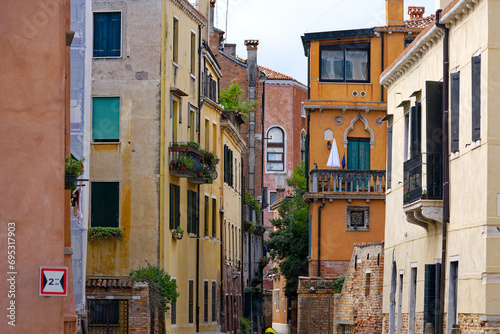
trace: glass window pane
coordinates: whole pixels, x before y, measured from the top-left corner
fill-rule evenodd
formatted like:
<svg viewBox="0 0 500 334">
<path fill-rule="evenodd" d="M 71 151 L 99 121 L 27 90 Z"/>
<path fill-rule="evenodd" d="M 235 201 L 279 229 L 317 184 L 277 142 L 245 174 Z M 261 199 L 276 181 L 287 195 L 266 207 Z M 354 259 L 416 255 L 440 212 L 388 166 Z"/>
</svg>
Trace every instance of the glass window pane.
<svg viewBox="0 0 500 334">
<path fill-rule="evenodd" d="M 283 132 L 278 128 L 274 128 L 268 131 L 268 143 L 283 143 Z"/>
<path fill-rule="evenodd" d="M 364 81 L 368 80 L 368 51 L 352 51 L 346 50 L 346 80 L 355 80 Z"/>
<path fill-rule="evenodd" d="M 321 53 L 321 79 L 334 80 L 344 80 L 343 60 L 344 56 L 344 52 L 342 51 L 323 50 Z"/>
<path fill-rule="evenodd" d="M 272 152 L 273 153 L 283 153 L 283 148 L 281 147 L 268 147 L 267 150 L 268 153 Z"/>
<path fill-rule="evenodd" d="M 119 141 L 120 119 L 120 101 L 119 97 L 93 97 L 92 114 L 92 139 L 96 141 L 106 140 L 107 141 Z"/>
<path fill-rule="evenodd" d="M 267 170 L 272 171 L 282 171 L 284 170 L 283 163 L 268 163 L 267 166 Z"/>
<path fill-rule="evenodd" d="M 283 155 L 281 154 L 274 154 L 268 153 L 267 158 L 268 161 L 282 161 L 283 159 Z"/>
</svg>

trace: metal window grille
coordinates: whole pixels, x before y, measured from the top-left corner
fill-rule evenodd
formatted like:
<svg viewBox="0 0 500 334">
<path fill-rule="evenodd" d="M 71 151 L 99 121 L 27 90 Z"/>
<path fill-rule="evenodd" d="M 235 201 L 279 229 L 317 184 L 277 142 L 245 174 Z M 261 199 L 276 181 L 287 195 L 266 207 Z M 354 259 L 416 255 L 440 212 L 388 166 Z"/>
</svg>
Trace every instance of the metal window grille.
<svg viewBox="0 0 500 334">
<path fill-rule="evenodd" d="M 128 300 L 99 300 L 101 299 L 94 300 L 88 299 L 88 327 L 89 333 L 102 334 L 115 334 L 128 333 Z"/>
</svg>

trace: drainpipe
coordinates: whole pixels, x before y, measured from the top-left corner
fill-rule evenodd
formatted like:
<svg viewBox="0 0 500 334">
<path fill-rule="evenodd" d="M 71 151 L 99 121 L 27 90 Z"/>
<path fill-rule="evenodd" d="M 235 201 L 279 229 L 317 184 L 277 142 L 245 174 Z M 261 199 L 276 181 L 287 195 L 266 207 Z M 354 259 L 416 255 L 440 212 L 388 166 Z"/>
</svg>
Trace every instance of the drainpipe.
<svg viewBox="0 0 500 334">
<path fill-rule="evenodd" d="M 317 277 L 321 277 L 321 213 L 322 209 L 325 205 L 325 199 L 324 197 L 322 203 L 318 209 L 318 260 Z"/>
<path fill-rule="evenodd" d="M 383 73 L 384 69 L 384 44 L 385 46 L 384 39 L 384 31 L 380 32 L 381 36 L 381 73 Z M 380 85 L 381 89 L 381 102 L 384 102 L 384 86 L 382 85 Z"/>
<path fill-rule="evenodd" d="M 199 285 L 200 263 L 200 229 L 199 218 L 198 220 L 198 230 L 197 228 L 198 235 L 196 241 L 196 332 L 199 332 L 199 312 L 200 308 L 199 303 Z M 197 126 L 198 134 L 198 143 L 200 143 L 201 136 L 200 132 L 200 124 L 201 110 L 203 102 L 201 98 L 201 76 L 202 54 L 201 26 L 200 24 L 198 27 L 199 44 L 198 53 L 199 58 L 198 81 L 198 102 L 199 107 L 198 112 L 198 122 Z M 199 183 L 197 187 L 198 197 L 198 209 L 200 206 L 200 198 L 201 200 L 200 191 L 200 186 Z"/>
<path fill-rule="evenodd" d="M 309 192 L 310 185 L 309 184 L 309 162 L 310 142 L 310 109 L 306 109 L 307 115 L 307 125 L 306 142 L 305 163 L 305 168 L 306 188 L 306 192 Z"/>
<path fill-rule="evenodd" d="M 265 128 L 265 94 L 266 80 L 263 81 L 262 103 L 262 130 L 261 151 L 261 179 L 262 203 L 262 207 L 263 205 L 268 203 L 264 203 L 264 198 L 266 198 L 267 200 L 267 196 L 264 196 L 264 169 L 265 171 L 264 164 L 264 142 L 267 137 L 266 135 Z M 264 227 L 264 210 L 262 210 L 261 219 L 262 224 Z"/>
<path fill-rule="evenodd" d="M 448 126 L 449 108 L 448 104 L 449 92 L 449 30 L 440 20 L 440 15 L 443 9 L 438 9 L 435 16 L 436 18 L 435 23 L 438 28 L 444 29 L 443 48 L 443 90 L 442 94 L 443 118 L 443 129 L 442 144 L 443 154 L 442 158 L 443 168 L 443 208 L 442 231 L 442 247 L 440 283 L 440 293 L 439 314 L 438 333 L 443 334 L 443 333 L 445 286 L 446 262 L 447 250 L 447 225 L 449 222 L 450 213 L 449 188 L 449 179 L 448 140 Z"/>
</svg>

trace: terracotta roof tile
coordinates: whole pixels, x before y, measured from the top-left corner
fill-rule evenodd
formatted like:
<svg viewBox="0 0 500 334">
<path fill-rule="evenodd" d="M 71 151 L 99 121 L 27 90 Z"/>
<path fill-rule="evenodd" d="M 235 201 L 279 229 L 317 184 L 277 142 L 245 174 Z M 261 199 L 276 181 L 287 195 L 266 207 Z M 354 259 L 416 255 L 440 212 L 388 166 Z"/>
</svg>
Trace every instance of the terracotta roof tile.
<svg viewBox="0 0 500 334">
<path fill-rule="evenodd" d="M 406 20 L 405 23 L 405 28 L 410 29 L 415 29 L 415 28 L 419 29 L 423 29 L 434 22 L 435 16 L 433 13 L 431 16 L 421 18 Z"/>
<path fill-rule="evenodd" d="M 293 77 L 291 77 L 282 73 L 278 72 L 262 66 L 258 65 L 258 69 L 265 74 L 268 79 L 283 80 L 294 80 Z"/>
</svg>

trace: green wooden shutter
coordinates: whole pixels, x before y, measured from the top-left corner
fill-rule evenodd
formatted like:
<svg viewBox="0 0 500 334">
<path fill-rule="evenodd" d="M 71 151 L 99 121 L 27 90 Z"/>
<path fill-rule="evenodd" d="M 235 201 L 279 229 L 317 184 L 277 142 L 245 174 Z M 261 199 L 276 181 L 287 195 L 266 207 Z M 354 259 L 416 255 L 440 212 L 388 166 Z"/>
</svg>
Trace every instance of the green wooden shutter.
<svg viewBox="0 0 500 334">
<path fill-rule="evenodd" d="M 180 188 L 179 186 L 175 186 L 175 228 L 179 227 L 180 225 Z"/>
<path fill-rule="evenodd" d="M 214 198 L 212 198 L 212 237 L 216 237 L 217 214 L 216 199 Z"/>
<path fill-rule="evenodd" d="M 450 135 L 451 153 L 459 151 L 459 110 L 460 78 L 460 72 L 450 74 L 451 83 L 450 81 L 450 88 L 451 94 L 450 98 L 451 110 L 451 128 Z"/>
<path fill-rule="evenodd" d="M 426 81 L 426 129 L 427 127 L 426 136 L 426 145 L 427 153 L 441 153 L 442 151 L 442 82 Z"/>
<path fill-rule="evenodd" d="M 107 50 L 108 25 L 108 13 L 94 13 L 94 21 L 93 56 L 96 57 L 105 57 Z"/>
<path fill-rule="evenodd" d="M 371 169 L 370 168 L 370 143 L 365 141 L 361 142 L 359 142 L 359 165 L 358 169 L 367 170 Z"/>
<path fill-rule="evenodd" d="M 169 225 L 170 229 L 174 229 L 175 227 L 175 197 L 174 184 L 170 184 L 169 199 Z"/>
<path fill-rule="evenodd" d="M 233 151 L 231 150 L 229 150 L 229 161 L 230 159 L 229 168 L 229 178 L 230 186 L 233 186 Z"/>
<path fill-rule="evenodd" d="M 422 133 L 421 119 L 422 121 L 421 113 L 422 115 L 421 108 L 421 102 L 416 102 L 415 106 L 416 116 L 416 144 L 415 148 L 416 152 L 415 151 L 416 155 L 420 155 L 421 151 L 421 145 L 422 139 L 421 141 Z"/>
<path fill-rule="evenodd" d="M 481 55 L 472 58 L 472 120 L 472 140 L 475 141 L 480 139 L 481 135 L 480 130 L 481 108 Z"/>
<path fill-rule="evenodd" d="M 208 232 L 209 228 L 209 200 L 208 196 L 205 196 L 204 201 L 204 235 L 207 236 L 210 234 Z"/>
<path fill-rule="evenodd" d="M 348 141 L 347 150 L 347 169 L 359 169 L 359 142 L 350 140 Z"/>
<path fill-rule="evenodd" d="M 418 143 L 417 132 L 417 109 L 415 106 L 410 108 L 410 159 L 416 156 L 417 154 L 417 147 Z"/>
<path fill-rule="evenodd" d="M 109 29 L 108 44 L 108 52 L 107 56 L 114 57 L 119 57 L 121 50 L 121 12 L 113 12 L 109 14 L 109 18 L 108 22 L 109 26 L 108 31 Z"/>
<path fill-rule="evenodd" d="M 94 97 L 92 107 L 92 139 L 95 141 L 105 142 L 109 141 L 114 142 L 119 141 L 120 125 L 120 97 Z"/>
<path fill-rule="evenodd" d="M 193 213 L 192 192 L 193 191 L 189 190 L 187 192 L 187 231 L 188 233 L 192 233 L 193 231 L 192 227 Z"/>
<path fill-rule="evenodd" d="M 198 235 L 199 233 L 199 199 L 198 194 L 197 192 L 193 192 L 193 213 L 194 217 L 193 226 L 194 233 Z"/>
<path fill-rule="evenodd" d="M 112 227 L 119 227 L 119 182 L 92 182 L 91 187 L 91 226 Z"/>
</svg>

